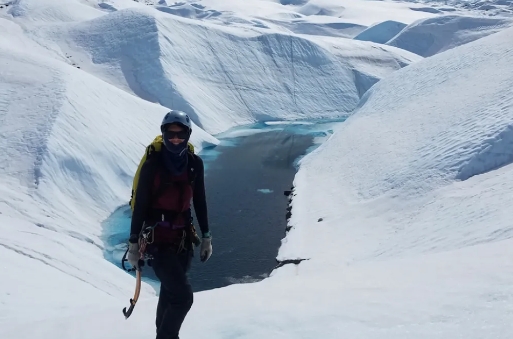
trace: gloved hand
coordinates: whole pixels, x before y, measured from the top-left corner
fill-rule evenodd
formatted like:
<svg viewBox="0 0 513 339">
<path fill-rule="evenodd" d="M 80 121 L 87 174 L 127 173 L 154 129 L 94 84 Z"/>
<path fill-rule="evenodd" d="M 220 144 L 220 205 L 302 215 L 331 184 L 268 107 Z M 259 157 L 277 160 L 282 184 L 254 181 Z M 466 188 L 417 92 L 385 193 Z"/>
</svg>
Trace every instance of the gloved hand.
<svg viewBox="0 0 513 339">
<path fill-rule="evenodd" d="M 200 259 L 202 262 L 206 262 L 210 257 L 212 254 L 212 250 L 211 237 L 209 234 L 206 238 L 204 234 L 202 240 L 200 250 Z"/>
<path fill-rule="evenodd" d="M 127 255 L 127 260 L 132 266 L 138 270 L 140 269 L 139 264 L 140 255 L 139 251 L 139 247 L 138 243 L 135 243 L 129 242 L 128 254 Z"/>
</svg>

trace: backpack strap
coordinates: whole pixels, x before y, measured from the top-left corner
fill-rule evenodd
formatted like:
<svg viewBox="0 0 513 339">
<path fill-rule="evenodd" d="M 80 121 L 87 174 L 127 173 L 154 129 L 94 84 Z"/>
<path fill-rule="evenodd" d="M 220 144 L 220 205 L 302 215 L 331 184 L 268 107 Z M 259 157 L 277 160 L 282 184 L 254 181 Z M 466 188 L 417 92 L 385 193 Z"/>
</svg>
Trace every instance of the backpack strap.
<svg viewBox="0 0 513 339">
<path fill-rule="evenodd" d="M 188 179 L 189 183 L 192 187 L 194 190 L 194 185 L 196 177 L 196 158 L 197 156 L 193 153 L 189 151 L 188 153 L 187 151 L 188 160 L 188 164 L 187 168 L 188 174 Z"/>
<path fill-rule="evenodd" d="M 156 154 L 156 150 L 153 144 L 151 144 L 146 147 L 146 160 L 148 160 L 155 152 Z"/>
<path fill-rule="evenodd" d="M 134 177 L 132 185 L 131 196 L 129 202 L 132 211 L 133 213 L 134 205 L 134 200 L 136 193 L 140 172 L 143 166 L 149 159 L 154 157 L 156 152 L 156 150 L 153 144 L 149 144 L 145 149 L 145 153 L 139 164 L 135 174 Z"/>
</svg>

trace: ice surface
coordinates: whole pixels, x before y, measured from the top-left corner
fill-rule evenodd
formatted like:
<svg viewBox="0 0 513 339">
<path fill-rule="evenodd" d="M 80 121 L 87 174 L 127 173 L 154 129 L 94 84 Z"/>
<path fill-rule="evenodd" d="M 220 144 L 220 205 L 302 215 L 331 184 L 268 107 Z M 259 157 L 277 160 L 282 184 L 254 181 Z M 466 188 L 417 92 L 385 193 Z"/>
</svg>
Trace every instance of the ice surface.
<svg viewBox="0 0 513 339">
<path fill-rule="evenodd" d="M 147 284 L 132 317 L 126 322 L 121 313 L 133 294 L 134 278 L 104 260 L 101 221 L 129 199 L 132 177 L 145 146 L 157 135 L 159 122 L 169 107 L 176 105 L 190 113 L 195 123 L 192 141 L 199 150 L 220 142 L 211 135 L 240 125 L 276 121 L 315 121 L 351 116 L 335 126 L 333 134 L 318 136 L 324 143 L 301 161 L 296 179 L 290 230 L 283 241 L 278 260 L 306 259 L 298 265 L 286 264 L 258 283 L 242 280 L 243 284 L 196 294 L 193 308 L 183 327 L 183 337 L 240 338 L 340 338 L 340 332 L 354 338 L 511 338 L 512 328 L 511 226 L 513 86 L 513 33 L 506 18 L 472 19 L 463 11 L 467 2 L 440 4 L 458 17 L 409 9 L 426 7 L 425 3 L 351 1 L 319 0 L 289 2 L 275 0 L 228 1 L 224 0 L 136 2 L 129 0 L 18 0 L 0 6 L 0 250 L 3 276 L 0 280 L 0 338 L 139 338 L 153 336 L 156 298 Z M 375 24 L 395 21 L 409 26 L 396 36 L 411 40 L 417 26 L 423 34 L 430 31 L 436 43 L 423 39 L 425 59 L 412 53 L 408 44 L 393 46 L 326 35 L 294 33 L 299 24 L 322 26 L 349 24 L 371 32 Z M 506 11 L 510 3 L 497 1 L 492 5 Z M 250 127 L 232 133 L 254 133 Z"/>
</svg>

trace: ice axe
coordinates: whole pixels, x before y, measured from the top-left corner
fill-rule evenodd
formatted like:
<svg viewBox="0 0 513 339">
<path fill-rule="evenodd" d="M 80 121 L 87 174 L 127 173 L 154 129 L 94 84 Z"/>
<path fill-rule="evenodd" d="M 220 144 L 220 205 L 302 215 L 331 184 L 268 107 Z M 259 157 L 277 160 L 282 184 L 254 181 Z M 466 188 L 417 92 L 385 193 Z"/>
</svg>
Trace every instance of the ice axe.
<svg viewBox="0 0 513 339">
<path fill-rule="evenodd" d="M 139 267 L 137 270 L 136 268 L 136 287 L 134 295 L 134 297 L 130 299 L 130 305 L 127 311 L 127 307 L 123 308 L 123 313 L 125 317 L 125 319 L 128 319 L 132 313 L 135 306 L 138 300 L 140 294 L 141 282 L 141 271 Z"/>
<path fill-rule="evenodd" d="M 153 230 L 158 224 L 158 223 L 153 226 L 144 228 L 140 236 L 139 242 L 140 250 L 139 248 L 140 256 L 137 267 L 127 270 L 124 263 L 127 261 L 128 248 L 121 261 L 123 269 L 124 269 L 130 272 L 134 269 L 136 270 L 136 287 L 134 297 L 130 299 L 130 305 L 128 309 L 124 308 L 123 313 L 126 319 L 128 319 L 132 313 L 140 295 L 142 267 L 143 267 L 145 263 L 144 259 L 146 247 L 146 245 L 153 242 L 153 239 L 149 242 L 148 240 L 151 234 L 152 238 L 153 236 Z"/>
</svg>

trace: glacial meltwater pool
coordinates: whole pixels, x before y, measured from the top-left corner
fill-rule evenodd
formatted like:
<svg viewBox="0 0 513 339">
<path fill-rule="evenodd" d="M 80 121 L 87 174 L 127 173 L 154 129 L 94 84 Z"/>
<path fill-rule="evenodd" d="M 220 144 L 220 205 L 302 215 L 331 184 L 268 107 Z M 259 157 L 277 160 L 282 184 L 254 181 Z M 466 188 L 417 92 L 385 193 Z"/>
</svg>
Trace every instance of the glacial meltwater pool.
<svg viewBox="0 0 513 339">
<path fill-rule="evenodd" d="M 340 120 L 325 122 L 270 122 L 235 128 L 216 136 L 222 142 L 217 147 L 202 150 L 199 154 L 205 162 L 205 178 L 210 227 L 213 238 L 213 255 L 207 263 L 200 263 L 197 248 L 189 276 L 194 291 L 198 291 L 222 287 L 231 284 L 257 281 L 266 277 L 277 264 L 276 257 L 287 226 L 286 214 L 289 201 L 283 192 L 291 189 L 299 160 L 330 136 L 334 124 L 342 122 Z M 103 224 L 105 246 L 104 257 L 117 266 L 121 268 L 121 259 L 126 249 L 130 226 L 130 209 L 128 204 L 118 208 Z M 158 293 L 158 284 L 151 268 L 145 267 L 143 272 L 144 280 L 153 286 Z"/>
</svg>

